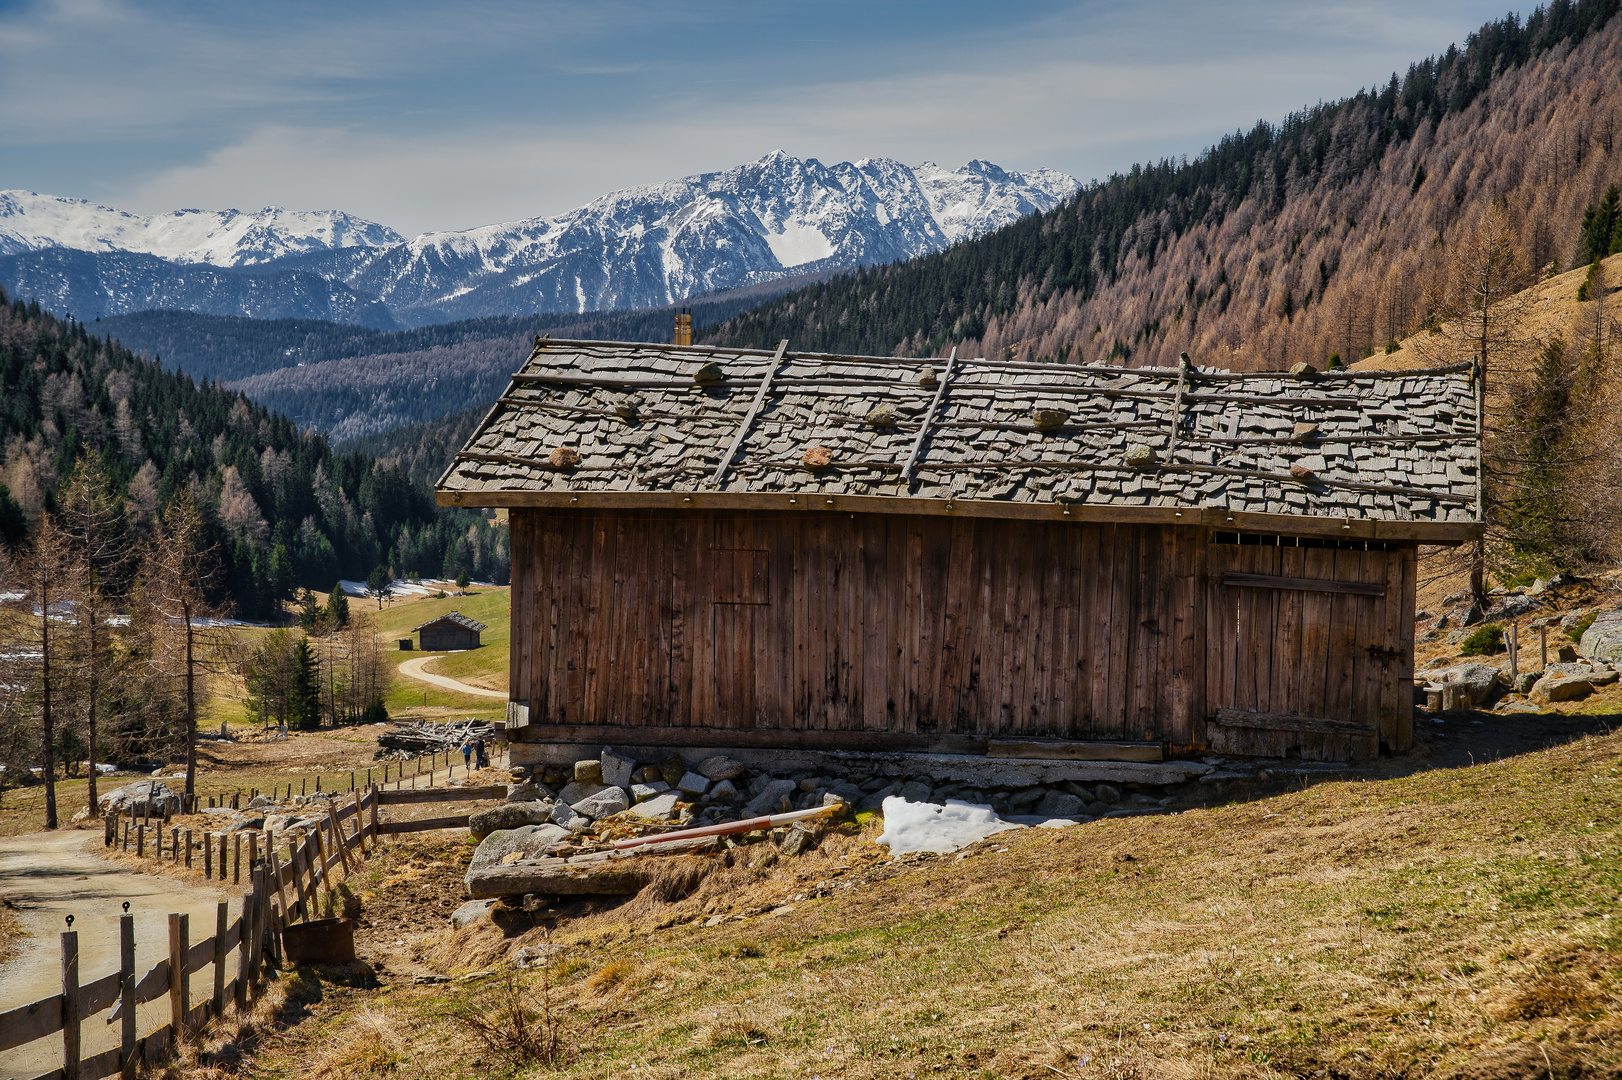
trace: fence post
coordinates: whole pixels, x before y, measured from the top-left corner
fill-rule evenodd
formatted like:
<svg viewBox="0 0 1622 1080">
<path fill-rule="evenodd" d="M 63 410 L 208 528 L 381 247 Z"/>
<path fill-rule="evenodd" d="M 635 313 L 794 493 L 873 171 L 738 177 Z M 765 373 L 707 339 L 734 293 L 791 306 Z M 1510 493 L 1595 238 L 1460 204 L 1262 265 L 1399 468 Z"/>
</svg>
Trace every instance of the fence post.
<svg viewBox="0 0 1622 1080">
<path fill-rule="evenodd" d="M 252 975 L 250 956 L 256 937 L 254 932 L 256 913 L 254 893 L 244 893 L 239 918 L 241 931 L 239 939 L 237 973 L 234 996 L 236 1012 L 240 1014 L 246 1011 Z"/>
<path fill-rule="evenodd" d="M 371 793 L 371 826 L 374 843 L 381 844 L 380 815 L 379 807 L 381 802 L 380 795 L 380 789 L 374 788 Z"/>
<path fill-rule="evenodd" d="M 229 861 L 228 857 L 229 845 L 229 838 L 227 834 L 220 832 L 219 836 L 219 879 L 222 883 L 226 880 Z"/>
<path fill-rule="evenodd" d="M 204 856 L 205 880 L 213 880 L 213 835 L 205 830 L 200 833 Z"/>
<path fill-rule="evenodd" d="M 178 863 L 180 858 L 180 843 L 179 838 L 180 830 L 179 826 L 170 826 L 171 850 L 171 860 Z"/>
<path fill-rule="evenodd" d="M 272 957 L 278 968 L 283 967 L 284 959 L 282 952 L 282 945 L 281 930 L 285 922 L 284 914 L 285 908 L 273 903 L 271 907 L 270 918 L 270 936 Z"/>
<path fill-rule="evenodd" d="M 132 915 L 125 914 L 120 917 L 121 1026 L 120 1065 L 122 1080 L 135 1080 L 138 1058 L 135 990 L 136 982 L 134 919 Z"/>
<path fill-rule="evenodd" d="M 213 1014 L 216 1018 L 223 1017 L 225 1000 L 225 967 L 228 954 L 228 901 L 221 900 L 217 906 L 216 931 L 214 942 L 214 977 L 211 1007 Z"/>
<path fill-rule="evenodd" d="M 64 1056 L 63 1080 L 79 1080 L 81 1073 L 81 1003 L 79 991 L 79 952 L 77 932 L 68 931 L 61 934 L 62 963 L 61 970 L 62 996 L 62 1025 Z"/>
<path fill-rule="evenodd" d="M 144 843 L 146 827 L 144 823 L 137 826 L 136 852 L 139 859 L 144 857 Z"/>
<path fill-rule="evenodd" d="M 300 850 L 302 846 L 296 843 L 290 843 L 290 862 L 293 872 L 293 878 L 297 893 L 303 921 L 309 921 L 308 902 L 304 878 L 305 874 L 300 862 L 307 862 L 302 857 L 304 853 Z"/>
<path fill-rule="evenodd" d="M 241 833 L 234 833 L 232 844 L 232 884 L 240 884 L 241 876 Z"/>
<path fill-rule="evenodd" d="M 355 818 L 354 831 L 354 839 L 363 859 L 367 854 L 364 834 L 365 827 L 362 796 L 357 791 L 354 795 Z"/>
<path fill-rule="evenodd" d="M 183 989 L 186 985 L 185 964 L 185 929 L 183 925 L 184 915 L 172 912 L 168 916 L 169 950 L 169 991 L 171 1011 L 171 1039 L 177 1048 L 183 1036 L 185 1008 Z"/>
<path fill-rule="evenodd" d="M 185 828 L 183 836 L 185 848 L 184 865 L 188 868 L 192 868 L 192 830 L 189 828 Z"/>
<path fill-rule="evenodd" d="M 275 849 L 273 837 L 267 833 L 267 859 L 272 875 L 273 881 L 282 912 L 287 911 L 287 902 L 282 873 Z M 272 934 L 276 933 L 278 928 L 272 927 Z"/>
<path fill-rule="evenodd" d="M 334 802 L 329 801 L 329 817 L 332 825 L 333 839 L 333 844 L 338 850 L 343 867 L 346 881 L 353 872 L 349 856 L 348 847 L 345 840 Z"/>
</svg>

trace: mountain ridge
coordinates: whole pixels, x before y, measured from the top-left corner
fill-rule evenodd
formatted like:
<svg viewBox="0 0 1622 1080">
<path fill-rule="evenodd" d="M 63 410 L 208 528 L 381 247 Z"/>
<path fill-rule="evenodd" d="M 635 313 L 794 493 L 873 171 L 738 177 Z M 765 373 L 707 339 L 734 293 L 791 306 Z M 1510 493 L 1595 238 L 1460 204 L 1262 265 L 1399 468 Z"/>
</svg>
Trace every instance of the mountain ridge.
<svg viewBox="0 0 1622 1080">
<path fill-rule="evenodd" d="M 978 158 L 952 171 L 928 161 L 913 167 L 882 157 L 828 165 L 775 150 L 752 163 L 608 193 L 563 214 L 402 238 L 386 228 L 336 211 L 176 212 L 148 219 L 77 200 L 0 193 L 0 278 L 15 295 L 34 297 L 81 318 L 162 308 L 267 318 L 323 318 L 389 329 L 488 316 L 637 309 L 679 303 L 689 297 L 808 274 L 900 261 L 958 243 L 1057 205 L 1077 187 L 1075 179 L 1052 170 L 1010 171 Z M 275 308 L 276 286 L 294 291 L 298 310 Z M 274 282 L 231 283 L 229 277 L 268 279 Z M 41 216 L 44 224 L 29 231 L 30 212 Z M 134 251 L 117 245 L 138 243 L 151 250 Z"/>
</svg>

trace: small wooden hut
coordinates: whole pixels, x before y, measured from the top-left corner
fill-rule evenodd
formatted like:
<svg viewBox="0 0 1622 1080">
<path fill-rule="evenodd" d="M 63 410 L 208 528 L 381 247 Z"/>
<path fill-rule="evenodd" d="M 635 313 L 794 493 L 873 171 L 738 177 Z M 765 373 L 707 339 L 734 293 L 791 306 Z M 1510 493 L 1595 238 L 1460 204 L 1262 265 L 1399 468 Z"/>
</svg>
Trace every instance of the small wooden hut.
<svg viewBox="0 0 1622 1080">
<path fill-rule="evenodd" d="M 545 744 L 870 750 L 1146 760 L 1203 751 L 1327 760 L 1357 759 L 1410 746 L 1416 547 L 1478 537 L 1478 396 L 1470 365 L 1402 372 L 1236 373 L 1189 367 L 1150 369 L 889 358 L 543 339 L 437 485 L 442 505 L 509 508 L 513 564 L 510 711 L 515 763 L 542 759 Z"/>
<path fill-rule="evenodd" d="M 419 634 L 421 649 L 425 651 L 446 651 L 471 649 L 480 647 L 480 634 L 487 626 L 455 610 L 414 628 L 414 632 Z"/>
</svg>

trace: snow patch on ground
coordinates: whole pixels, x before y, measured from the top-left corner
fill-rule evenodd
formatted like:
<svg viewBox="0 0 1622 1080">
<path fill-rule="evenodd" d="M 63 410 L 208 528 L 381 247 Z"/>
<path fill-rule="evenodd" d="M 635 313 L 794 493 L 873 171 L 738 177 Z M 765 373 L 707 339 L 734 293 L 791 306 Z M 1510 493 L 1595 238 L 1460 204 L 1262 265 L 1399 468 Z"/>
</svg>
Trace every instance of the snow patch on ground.
<svg viewBox="0 0 1622 1080">
<path fill-rule="evenodd" d="M 896 795 L 883 799 L 882 810 L 885 828 L 876 841 L 896 855 L 918 852 L 951 853 L 1000 832 L 1025 827 L 1002 819 L 989 806 L 950 799 L 943 805 L 928 803 L 912 803 Z"/>
</svg>

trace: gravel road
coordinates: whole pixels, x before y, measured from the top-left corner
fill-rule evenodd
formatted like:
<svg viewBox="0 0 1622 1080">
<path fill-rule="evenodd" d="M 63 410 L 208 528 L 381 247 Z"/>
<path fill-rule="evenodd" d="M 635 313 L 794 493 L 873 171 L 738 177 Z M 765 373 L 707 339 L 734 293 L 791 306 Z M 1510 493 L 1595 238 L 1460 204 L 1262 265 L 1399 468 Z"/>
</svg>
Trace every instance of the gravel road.
<svg viewBox="0 0 1622 1080">
<path fill-rule="evenodd" d="M 19 954 L 0 971 L 0 1011 L 61 992 L 61 931 L 66 930 L 65 915 L 74 914 L 73 929 L 79 933 L 81 985 L 118 967 L 119 919 L 126 899 L 135 918 L 137 972 L 143 973 L 168 954 L 167 914 L 171 912 L 189 912 L 192 942 L 214 934 L 217 902 L 229 899 L 231 919 L 240 912 L 241 895 L 172 878 L 136 873 L 91 853 L 102 842 L 100 830 L 65 829 L 0 839 L 0 898 L 14 906 L 24 934 L 17 942 Z M 63 1064 L 60 1034 L 0 1053 L 0 1079 L 35 1076 Z M 110 1011 L 86 1019 L 82 1029 L 83 1053 L 87 1057 L 117 1044 L 119 1024 L 106 1022 Z M 169 1020 L 167 996 L 139 1007 L 138 1033 L 143 1036 Z M 192 975 L 192 1002 L 212 994 L 212 965 Z M 227 971 L 228 978 L 235 973 L 234 963 Z"/>
</svg>

